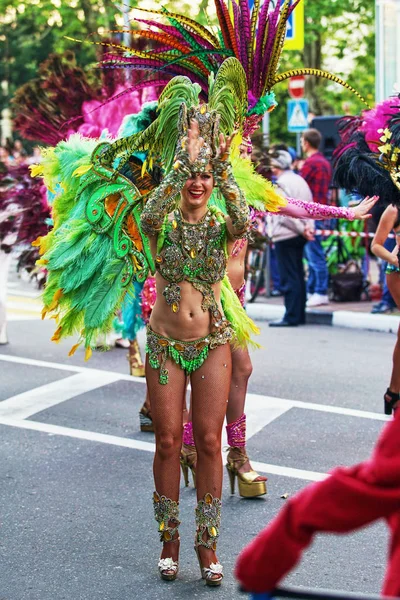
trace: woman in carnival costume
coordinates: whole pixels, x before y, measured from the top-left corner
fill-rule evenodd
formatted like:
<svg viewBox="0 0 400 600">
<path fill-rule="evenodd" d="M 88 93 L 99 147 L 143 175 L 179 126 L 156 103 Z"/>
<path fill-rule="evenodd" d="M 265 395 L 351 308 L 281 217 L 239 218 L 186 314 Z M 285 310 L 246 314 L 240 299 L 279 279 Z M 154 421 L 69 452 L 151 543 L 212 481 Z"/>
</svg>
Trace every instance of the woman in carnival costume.
<svg viewBox="0 0 400 600">
<path fill-rule="evenodd" d="M 379 195 L 380 199 L 376 212 L 380 217 L 376 233 L 371 245 L 372 252 L 387 263 L 386 276 L 388 287 L 398 307 L 400 307 L 399 248 L 400 224 L 400 166 L 399 162 L 400 148 L 400 96 L 394 96 L 376 105 L 374 109 L 365 111 L 358 117 L 344 117 L 339 123 L 342 142 L 335 154 L 335 177 L 338 185 L 361 196 L 366 191 Z M 393 363 L 390 381 L 384 396 L 384 413 L 390 415 L 400 401 L 400 327 L 393 353 Z M 383 245 L 391 232 L 395 232 L 396 244 L 391 253 Z"/>
<path fill-rule="evenodd" d="M 317 69 L 307 68 L 278 73 L 279 60 L 283 49 L 288 19 L 298 3 L 287 0 L 276 3 L 271 11 L 269 2 L 256 1 L 250 12 L 247 0 L 228 3 L 223 0 L 214 0 L 218 22 L 217 34 L 184 15 L 170 12 L 165 8 L 159 10 L 147 9 L 137 9 L 147 17 L 134 19 L 142 29 L 130 32 L 138 39 L 152 42 L 153 49 L 143 51 L 101 42 L 109 51 L 100 65 L 105 69 L 126 69 L 143 72 L 143 78 L 138 85 L 142 88 L 160 81 L 166 83 L 172 76 L 185 75 L 201 86 L 201 99 L 207 102 L 209 74 L 216 74 L 220 66 L 227 56 L 233 56 L 241 63 L 245 71 L 248 91 L 242 142 L 251 154 L 251 136 L 259 127 L 264 114 L 272 110 L 276 104 L 272 88 L 278 83 L 296 75 L 302 74 L 325 77 L 350 89 L 363 101 L 354 89 L 335 75 Z M 246 347 L 232 351 L 232 378 L 227 411 L 227 433 L 228 443 L 227 468 L 231 482 L 232 493 L 237 478 L 240 495 L 246 497 L 255 497 L 266 493 L 266 479 L 252 469 L 246 450 L 246 426 L 245 403 L 248 380 L 252 371 L 252 363 Z M 244 260 L 247 242 L 242 239 L 234 245 L 228 264 L 228 274 L 234 278 L 233 285 L 243 306 L 244 303 Z M 182 468 L 187 482 L 188 469 L 195 477 L 196 453 L 191 420 L 184 427 L 184 444 L 182 450 Z M 258 210 L 266 210 L 258 201 L 257 194 L 251 186 L 247 186 L 245 193 L 247 202 Z M 141 411 L 141 424 L 151 429 L 151 413 L 147 400 Z M 149 295 L 154 296 L 154 284 L 150 281 L 143 290 L 143 302 L 147 311 Z M 241 179 L 242 188 L 247 184 Z"/>
<path fill-rule="evenodd" d="M 158 101 L 157 117 L 148 128 L 127 138 L 98 144 L 75 136 L 45 152 L 40 169 L 49 188 L 59 184 L 59 193 L 53 204 L 54 229 L 41 242 L 42 260 L 49 272 L 44 298 L 44 314 L 52 314 L 58 322 L 53 341 L 76 333 L 80 336 L 70 355 L 83 343 L 89 359 L 97 334 L 112 326 L 114 315 L 133 279 L 144 281 L 149 270 L 156 271 L 157 299 L 148 325 L 146 375 L 151 398 L 156 438 L 154 510 L 163 547 L 158 570 L 163 579 L 174 580 L 178 573 L 180 455 L 182 439 L 182 408 L 187 375 L 191 381 L 193 404 L 193 431 L 197 454 L 197 494 L 195 547 L 203 576 L 208 586 L 220 585 L 224 573 L 215 553 L 220 526 L 222 476 L 221 433 L 229 391 L 231 371 L 231 344 L 246 348 L 257 328 L 247 316 L 226 277 L 226 262 L 235 239 L 245 238 L 250 222 L 244 191 L 257 187 L 264 210 L 277 211 L 299 218 L 365 218 L 376 199 L 367 199 L 354 209 L 343 209 L 283 198 L 274 192 L 269 183 L 256 177 L 249 161 L 242 161 L 231 148 L 233 133 L 242 130 L 247 104 L 246 76 L 240 63 L 233 57 L 226 60 L 210 83 L 207 104 L 199 101 L 200 87 L 185 77 L 176 77 L 167 84 Z M 215 184 L 226 206 L 226 214 L 208 203 Z M 146 161 L 142 164 L 134 153 L 146 151 Z M 161 166 L 164 176 L 160 184 L 158 179 Z"/>
</svg>

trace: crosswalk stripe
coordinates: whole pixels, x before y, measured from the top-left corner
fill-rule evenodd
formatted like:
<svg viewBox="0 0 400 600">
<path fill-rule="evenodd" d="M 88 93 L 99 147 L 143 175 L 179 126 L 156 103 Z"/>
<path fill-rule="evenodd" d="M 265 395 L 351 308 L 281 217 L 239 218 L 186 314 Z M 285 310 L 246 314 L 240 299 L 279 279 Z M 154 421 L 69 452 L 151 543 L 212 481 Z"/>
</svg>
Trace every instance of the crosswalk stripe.
<svg viewBox="0 0 400 600">
<path fill-rule="evenodd" d="M 0 418 L 3 417 L 15 419 L 26 419 L 38 413 L 51 407 L 85 393 L 107 385 L 118 380 L 118 375 L 105 372 L 100 373 L 82 372 L 50 383 L 42 386 L 31 389 L 25 392 L 9 398 L 0 402 Z"/>
<path fill-rule="evenodd" d="M 76 429 L 34 421 L 22 421 L 10 419 L 0 418 L 0 425 L 9 426 L 41 432 L 51 435 L 58 435 L 122 447 L 154 453 L 156 446 L 152 443 L 100 433 Z M 253 466 L 258 472 L 289 477 L 307 481 L 319 481 L 326 478 L 327 474 L 323 473 L 298 469 L 258 462 L 254 462 Z"/>
</svg>

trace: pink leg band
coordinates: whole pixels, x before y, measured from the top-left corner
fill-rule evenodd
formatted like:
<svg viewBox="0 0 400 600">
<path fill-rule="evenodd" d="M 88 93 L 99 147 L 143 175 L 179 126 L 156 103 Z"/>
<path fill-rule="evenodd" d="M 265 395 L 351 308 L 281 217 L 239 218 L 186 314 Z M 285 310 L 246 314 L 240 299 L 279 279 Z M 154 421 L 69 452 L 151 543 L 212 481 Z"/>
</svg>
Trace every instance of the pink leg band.
<svg viewBox="0 0 400 600">
<path fill-rule="evenodd" d="M 187 422 L 183 427 L 183 443 L 187 445 L 194 446 L 195 444 L 193 433 L 193 427 L 192 422 Z"/>
<path fill-rule="evenodd" d="M 246 443 L 246 415 L 242 414 L 237 420 L 231 423 L 226 426 L 228 442 L 228 445 L 232 447 L 245 447 Z"/>
</svg>

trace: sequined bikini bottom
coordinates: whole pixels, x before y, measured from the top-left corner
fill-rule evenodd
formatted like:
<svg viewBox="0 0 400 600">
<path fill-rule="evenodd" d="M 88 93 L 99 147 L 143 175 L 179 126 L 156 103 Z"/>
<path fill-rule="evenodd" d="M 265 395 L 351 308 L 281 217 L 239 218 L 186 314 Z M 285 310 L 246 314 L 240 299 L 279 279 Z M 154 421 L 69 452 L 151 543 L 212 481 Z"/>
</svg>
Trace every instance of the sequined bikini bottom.
<svg viewBox="0 0 400 600">
<path fill-rule="evenodd" d="M 147 324 L 147 335 L 146 352 L 149 356 L 149 363 L 152 368 L 159 369 L 159 380 L 160 384 L 167 384 L 169 379 L 169 373 L 165 366 L 166 362 L 169 357 L 189 375 L 200 367 L 205 362 L 210 350 L 230 342 L 233 336 L 233 329 L 228 325 L 219 331 L 211 333 L 204 337 L 190 341 L 182 341 L 163 336 L 154 331 Z"/>
</svg>

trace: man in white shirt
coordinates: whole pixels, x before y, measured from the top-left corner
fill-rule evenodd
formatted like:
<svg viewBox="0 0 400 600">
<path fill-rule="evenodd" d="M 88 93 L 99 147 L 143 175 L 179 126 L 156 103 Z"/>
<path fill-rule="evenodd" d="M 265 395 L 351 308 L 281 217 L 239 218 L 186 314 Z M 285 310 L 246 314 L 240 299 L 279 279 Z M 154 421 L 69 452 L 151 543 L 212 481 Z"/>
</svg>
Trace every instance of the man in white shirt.
<svg viewBox="0 0 400 600">
<path fill-rule="evenodd" d="M 314 221 L 310 220 L 301 220 L 279 215 L 272 215 L 272 238 L 275 246 L 282 291 L 284 298 L 285 314 L 282 320 L 269 322 L 272 327 L 287 327 L 305 324 L 306 287 L 303 264 L 303 253 L 304 247 L 308 240 L 313 239 Z M 287 151 L 279 150 L 271 157 L 270 162 L 273 173 L 277 179 L 276 183 L 284 196 L 311 202 L 313 200 L 311 191 L 305 180 L 291 170 L 292 158 Z"/>
</svg>

